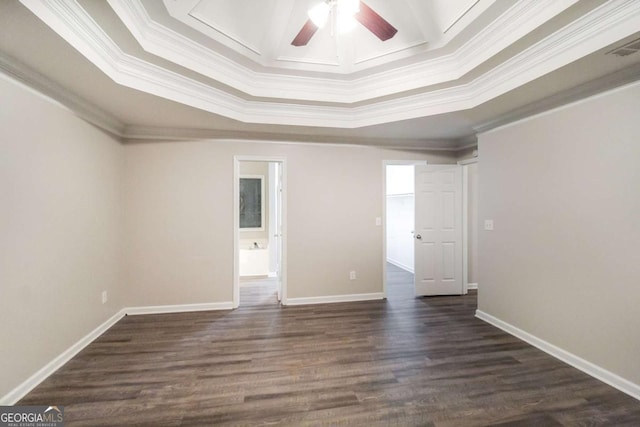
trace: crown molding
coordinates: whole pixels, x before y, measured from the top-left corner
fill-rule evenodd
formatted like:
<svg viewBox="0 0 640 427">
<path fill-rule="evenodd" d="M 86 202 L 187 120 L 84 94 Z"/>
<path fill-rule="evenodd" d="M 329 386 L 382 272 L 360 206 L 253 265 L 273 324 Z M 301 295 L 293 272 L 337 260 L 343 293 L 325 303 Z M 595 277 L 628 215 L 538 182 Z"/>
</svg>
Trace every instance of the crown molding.
<svg viewBox="0 0 640 427">
<path fill-rule="evenodd" d="M 580 101 L 592 96 L 615 89 L 640 80 L 640 63 L 618 71 L 558 93 L 552 96 L 511 111 L 507 113 L 473 127 L 474 131 L 478 134 L 484 133 L 521 120 L 576 102 Z"/>
<path fill-rule="evenodd" d="M 472 82 L 434 91 L 358 106 L 314 105 L 244 99 L 125 53 L 104 32 L 75 0 L 52 0 L 45 2 L 33 0 L 20 1 L 117 83 L 240 121 L 252 123 L 347 128 L 354 128 L 440 114 L 472 108 L 636 32 L 640 25 L 640 2 L 633 0 L 609 1 L 489 71 Z M 532 1 L 517 2 L 532 7 Z M 520 11 L 523 16 L 529 16 L 524 9 Z M 350 86 L 354 82 L 339 82 Z M 324 87 L 323 91 L 330 92 L 330 87 Z M 534 4 L 544 0 L 533 0 Z"/>
<path fill-rule="evenodd" d="M 368 147 L 396 149 L 443 151 L 458 151 L 462 142 L 469 143 L 469 138 L 459 140 L 429 139 L 412 139 L 394 140 L 393 144 L 389 143 L 390 138 L 376 138 L 353 136 L 337 136 L 298 134 L 294 133 L 290 134 L 231 130 L 180 128 L 157 127 L 151 126 L 136 126 L 130 125 L 125 128 L 123 139 L 125 143 L 143 143 L 147 141 L 180 141 L 203 140 L 222 140 L 244 142 L 255 142 L 279 144 L 291 144 L 333 146 L 346 147 L 344 146 Z M 476 140 L 473 135 L 471 139 Z"/>
<path fill-rule="evenodd" d="M 251 96 L 300 101 L 351 103 L 370 101 L 377 97 L 394 95 L 402 92 L 424 88 L 457 80 L 508 46 L 575 3 L 578 0 L 522 0 L 517 2 L 504 13 L 451 54 L 441 56 L 384 72 L 372 73 L 357 79 L 346 79 L 342 75 L 337 78 L 321 78 L 253 71 L 192 40 L 187 37 L 156 22 L 150 17 L 140 0 L 108 0 L 109 4 L 144 50 L 213 79 Z M 332 72 L 338 64 L 321 63 L 332 66 L 325 71 Z M 317 65 L 322 62 L 306 61 Z M 366 62 L 376 58 L 370 58 L 360 62 Z M 412 44 L 407 49 L 416 47 Z"/>
<path fill-rule="evenodd" d="M 25 85 L 40 94 L 72 111 L 78 116 L 89 123 L 93 124 L 119 138 L 123 136 L 125 124 L 112 115 L 80 97 L 68 91 L 68 90 L 13 58 L 6 56 L 0 52 L 0 72 Z"/>
</svg>

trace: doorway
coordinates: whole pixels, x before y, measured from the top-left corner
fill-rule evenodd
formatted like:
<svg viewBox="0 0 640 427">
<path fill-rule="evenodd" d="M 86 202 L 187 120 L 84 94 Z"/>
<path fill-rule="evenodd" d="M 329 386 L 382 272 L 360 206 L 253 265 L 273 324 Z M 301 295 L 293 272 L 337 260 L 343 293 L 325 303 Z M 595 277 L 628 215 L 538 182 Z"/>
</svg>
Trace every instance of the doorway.
<svg viewBox="0 0 640 427">
<path fill-rule="evenodd" d="M 478 231 L 479 227 L 478 212 L 478 157 L 457 162 L 462 166 L 463 176 L 463 206 L 464 243 L 464 249 L 466 256 L 464 259 L 464 275 L 467 290 L 471 290 L 478 289 Z"/>
<path fill-rule="evenodd" d="M 388 160 L 383 162 L 384 189 L 383 196 L 383 223 L 384 227 L 383 236 L 384 240 L 383 249 L 383 292 L 386 298 L 413 298 L 414 250 L 413 232 L 414 228 L 414 169 L 416 164 L 424 164 L 424 161 L 396 161 Z"/>
<path fill-rule="evenodd" d="M 386 298 L 393 297 L 393 293 L 407 295 L 409 291 L 398 289 L 397 283 L 402 282 L 406 288 L 410 282 L 414 293 L 413 282 L 416 267 L 414 263 L 415 257 L 415 217 L 415 184 L 415 165 L 425 165 L 425 161 L 399 161 L 385 160 L 383 164 L 384 181 L 383 202 L 384 225 L 383 238 L 383 291 Z M 477 289 L 477 178 L 476 159 L 459 162 L 463 176 L 462 230 L 463 294 L 469 289 Z"/>
<path fill-rule="evenodd" d="M 234 308 L 245 305 L 286 304 L 286 160 L 282 158 L 251 156 L 234 156 L 234 255 L 233 304 Z"/>
</svg>

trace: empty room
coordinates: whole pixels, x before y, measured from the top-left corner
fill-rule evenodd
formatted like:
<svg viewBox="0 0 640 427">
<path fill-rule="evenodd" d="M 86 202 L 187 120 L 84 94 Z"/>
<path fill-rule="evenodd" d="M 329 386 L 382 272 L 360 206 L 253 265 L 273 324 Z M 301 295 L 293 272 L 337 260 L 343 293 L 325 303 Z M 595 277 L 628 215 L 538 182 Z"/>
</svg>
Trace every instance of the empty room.
<svg viewBox="0 0 640 427">
<path fill-rule="evenodd" d="M 209 426 L 214 425 L 639 426 L 640 417 L 640 3 L 635 0 L 0 0 L 0 413 L 0 425 L 90 425 Z"/>
</svg>

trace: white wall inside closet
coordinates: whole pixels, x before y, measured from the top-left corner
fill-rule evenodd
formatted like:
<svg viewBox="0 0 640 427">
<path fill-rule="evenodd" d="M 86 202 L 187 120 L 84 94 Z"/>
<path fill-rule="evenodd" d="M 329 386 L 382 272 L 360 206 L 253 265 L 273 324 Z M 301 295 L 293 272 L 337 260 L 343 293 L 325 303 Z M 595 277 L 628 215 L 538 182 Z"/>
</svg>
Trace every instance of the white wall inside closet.
<svg viewBox="0 0 640 427">
<path fill-rule="evenodd" d="M 414 228 L 414 165 L 386 165 L 386 205 L 387 261 L 410 272 L 414 273 L 414 245 L 412 232 Z"/>
</svg>

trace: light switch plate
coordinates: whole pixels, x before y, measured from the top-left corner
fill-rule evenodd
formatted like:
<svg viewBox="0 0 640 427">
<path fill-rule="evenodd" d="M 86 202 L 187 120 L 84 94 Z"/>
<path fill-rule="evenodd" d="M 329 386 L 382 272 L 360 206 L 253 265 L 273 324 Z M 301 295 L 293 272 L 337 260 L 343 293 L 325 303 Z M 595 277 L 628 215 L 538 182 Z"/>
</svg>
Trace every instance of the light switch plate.
<svg viewBox="0 0 640 427">
<path fill-rule="evenodd" d="M 375 221 L 376 226 L 381 226 L 382 222 L 382 221 L 381 217 L 377 217 L 376 216 Z"/>
<path fill-rule="evenodd" d="M 493 220 L 485 220 L 484 223 L 484 230 L 490 231 L 494 230 L 494 224 Z"/>
</svg>

